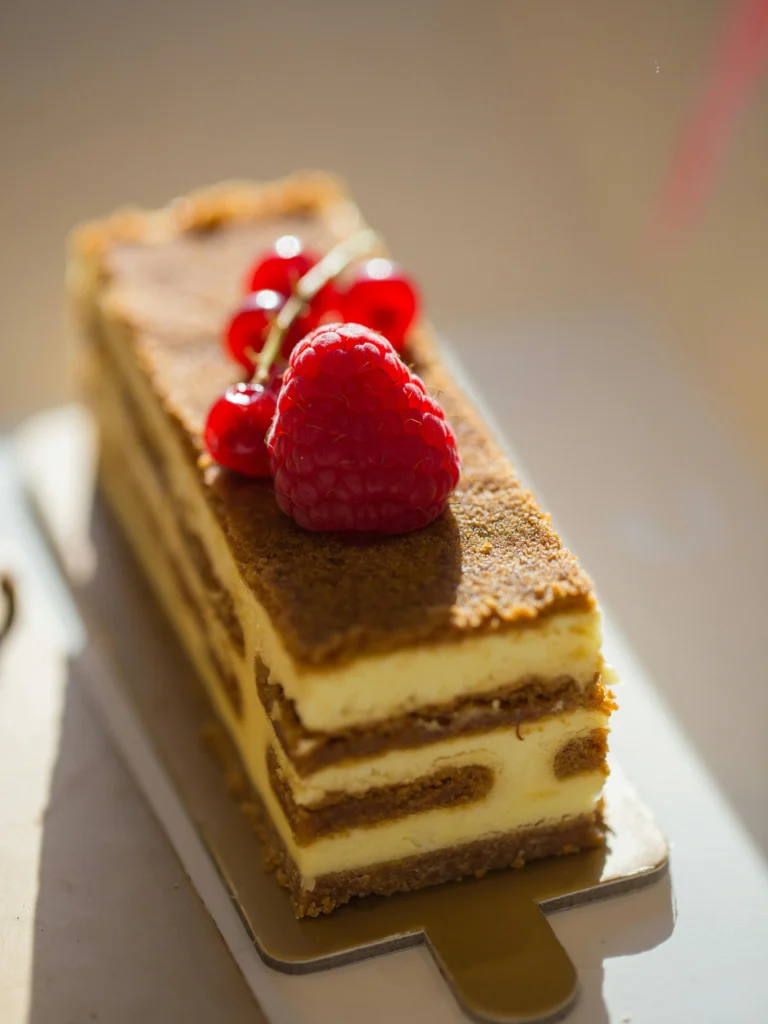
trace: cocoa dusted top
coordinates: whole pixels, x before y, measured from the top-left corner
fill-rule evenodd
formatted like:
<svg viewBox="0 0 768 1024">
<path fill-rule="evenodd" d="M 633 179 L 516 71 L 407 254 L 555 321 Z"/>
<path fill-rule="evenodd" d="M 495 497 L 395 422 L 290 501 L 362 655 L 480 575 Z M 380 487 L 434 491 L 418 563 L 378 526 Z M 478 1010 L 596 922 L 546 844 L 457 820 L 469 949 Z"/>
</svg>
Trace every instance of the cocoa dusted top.
<svg viewBox="0 0 768 1024">
<path fill-rule="evenodd" d="M 222 353 L 220 334 L 242 294 L 245 273 L 256 257 L 284 233 L 294 233 L 322 252 L 359 225 L 359 216 L 335 180 L 309 175 L 270 186 L 232 186 L 191 197 L 155 214 L 129 212 L 80 230 L 73 242 L 84 279 L 73 285 L 92 302 L 95 287 L 101 315 L 126 325 L 126 339 L 199 470 L 202 482 L 246 582 L 266 608 L 292 657 L 305 664 L 332 665 L 365 654 L 526 626 L 556 612 L 594 606 L 591 584 L 573 555 L 563 547 L 548 518 L 522 486 L 491 433 L 440 360 L 429 330 L 414 331 L 404 356 L 437 396 L 456 432 L 463 463 L 462 478 L 446 513 L 428 527 L 410 534 L 371 540 L 304 531 L 278 508 L 269 482 L 238 477 L 211 465 L 204 453 L 201 433 L 209 406 L 243 372 Z"/>
</svg>

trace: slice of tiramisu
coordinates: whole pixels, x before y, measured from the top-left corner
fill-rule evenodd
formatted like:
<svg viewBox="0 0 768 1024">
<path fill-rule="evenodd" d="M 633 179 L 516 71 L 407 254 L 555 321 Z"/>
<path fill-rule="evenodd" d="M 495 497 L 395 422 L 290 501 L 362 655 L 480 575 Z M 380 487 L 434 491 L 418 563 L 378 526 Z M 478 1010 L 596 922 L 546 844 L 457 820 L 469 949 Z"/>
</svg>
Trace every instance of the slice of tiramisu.
<svg viewBox="0 0 768 1024">
<path fill-rule="evenodd" d="M 602 841 L 600 810 L 611 699 L 601 684 L 600 619 L 590 584 L 443 363 L 427 326 L 393 327 L 395 348 L 439 403 L 455 433 L 462 462 L 461 478 L 444 511 L 437 497 L 427 526 L 401 533 L 318 532 L 290 502 L 316 499 L 303 482 L 251 478 L 216 465 L 204 447 L 206 419 L 222 392 L 247 376 L 220 344 L 254 262 L 285 237 L 322 255 L 361 231 L 360 215 L 337 181 L 308 174 L 269 185 L 229 185 L 190 196 L 154 213 L 126 211 L 75 232 L 70 251 L 70 282 L 86 340 L 89 394 L 102 434 L 101 478 L 108 499 L 206 686 L 217 715 L 231 736 L 264 819 L 270 862 L 290 890 L 296 915 L 325 913 L 354 896 L 402 891 L 594 846 Z M 335 516 L 338 503 L 315 514 Z"/>
</svg>

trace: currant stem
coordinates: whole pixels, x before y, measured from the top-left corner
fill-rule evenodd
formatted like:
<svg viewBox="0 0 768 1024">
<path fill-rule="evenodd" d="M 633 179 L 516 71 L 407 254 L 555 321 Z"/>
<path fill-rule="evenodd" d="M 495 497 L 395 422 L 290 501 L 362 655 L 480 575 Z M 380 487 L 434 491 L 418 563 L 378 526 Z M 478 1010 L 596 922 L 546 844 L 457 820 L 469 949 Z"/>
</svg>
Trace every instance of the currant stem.
<svg viewBox="0 0 768 1024">
<path fill-rule="evenodd" d="M 280 350 L 283 337 L 305 308 L 318 293 L 357 259 L 371 252 L 382 242 L 376 230 L 365 228 L 339 243 L 333 248 L 297 282 L 294 291 L 280 310 L 271 326 L 264 346 L 259 356 L 252 382 L 259 384 L 267 379 L 271 366 Z"/>
</svg>

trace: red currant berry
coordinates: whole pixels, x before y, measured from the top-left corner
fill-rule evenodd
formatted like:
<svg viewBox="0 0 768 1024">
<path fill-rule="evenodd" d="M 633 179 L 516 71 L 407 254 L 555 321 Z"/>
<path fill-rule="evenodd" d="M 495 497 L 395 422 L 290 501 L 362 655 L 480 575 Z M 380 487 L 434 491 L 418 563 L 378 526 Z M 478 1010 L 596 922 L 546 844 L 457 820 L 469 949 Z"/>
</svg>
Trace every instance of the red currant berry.
<svg viewBox="0 0 768 1024">
<path fill-rule="evenodd" d="M 267 255 L 258 261 L 248 274 L 247 290 L 251 292 L 267 289 L 288 296 L 296 289 L 297 282 L 318 262 L 320 256 L 305 248 L 300 239 L 292 235 L 284 235 L 279 238 Z M 307 316 L 306 331 L 313 329 L 322 323 L 339 318 L 338 313 L 340 306 L 339 294 L 331 281 L 319 291 L 311 303 L 311 309 Z"/>
<path fill-rule="evenodd" d="M 240 309 L 234 314 L 227 327 L 224 339 L 226 353 L 243 366 L 246 371 L 252 373 L 258 354 L 263 347 L 270 326 L 285 301 L 285 297 L 276 291 L 265 289 L 247 295 Z"/>
<path fill-rule="evenodd" d="M 271 324 L 287 299 L 283 294 L 267 289 L 263 289 L 247 296 L 240 308 L 231 319 L 224 336 L 225 352 L 245 369 L 249 374 L 253 373 L 258 355 L 264 346 Z M 298 317 L 283 339 L 281 353 L 283 359 L 287 359 L 296 343 L 300 340 L 316 326 L 314 315 Z"/>
<path fill-rule="evenodd" d="M 228 389 L 213 405 L 208 415 L 204 433 L 206 448 L 215 461 L 229 469 L 249 477 L 270 477 L 270 464 L 265 439 L 275 413 L 277 394 L 272 388 L 248 383 L 240 383 Z"/>
<path fill-rule="evenodd" d="M 308 326 L 308 330 L 314 330 L 319 326 L 333 322 L 339 322 L 344 319 L 343 310 L 344 297 L 332 282 L 321 289 L 311 302 L 305 317 L 305 321 Z"/>
<path fill-rule="evenodd" d="M 292 235 L 284 235 L 277 240 L 268 254 L 259 260 L 251 270 L 247 282 L 247 290 L 253 292 L 266 288 L 288 296 L 294 289 L 297 282 L 319 260 L 316 255 L 305 249 L 300 239 Z"/>
<path fill-rule="evenodd" d="M 362 324 L 380 333 L 390 341 L 396 351 L 401 352 L 404 346 L 407 332 L 417 313 L 419 302 L 418 293 L 414 282 L 389 260 L 377 258 L 366 262 L 353 281 L 343 301 L 343 313 L 345 322 Z"/>
</svg>

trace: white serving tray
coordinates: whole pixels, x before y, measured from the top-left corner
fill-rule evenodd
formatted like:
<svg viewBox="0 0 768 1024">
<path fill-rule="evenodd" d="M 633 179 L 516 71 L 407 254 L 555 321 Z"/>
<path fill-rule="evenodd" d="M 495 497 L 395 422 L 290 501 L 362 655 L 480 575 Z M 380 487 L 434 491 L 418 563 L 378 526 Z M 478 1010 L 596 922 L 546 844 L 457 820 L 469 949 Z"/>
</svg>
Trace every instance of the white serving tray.
<svg viewBox="0 0 768 1024">
<path fill-rule="evenodd" d="M 732 1019 L 760 1019 L 746 1012 L 762 1004 L 768 988 L 758 967 L 768 934 L 768 886 L 763 867 L 629 654 L 612 635 L 613 660 L 621 666 L 626 685 L 621 690 L 622 715 L 618 716 L 614 744 L 645 792 L 667 812 L 665 821 L 675 843 L 674 862 L 678 907 L 683 902 L 685 917 L 673 917 L 668 883 L 604 903 L 555 915 L 549 920 L 579 969 L 582 997 L 571 1019 L 575 1022 L 631 1019 L 657 1022 L 682 1019 L 719 1020 L 717 999 L 700 997 L 716 966 L 728 972 L 728 1005 L 734 1012 Z M 176 830 L 197 889 L 209 907 L 215 906 L 218 925 L 270 1020 L 309 1023 L 328 1019 L 328 1006 L 334 1005 L 334 1020 L 458 1021 L 463 1018 L 422 948 L 301 978 L 281 976 L 253 957 L 250 942 L 244 943 L 241 924 L 211 863 L 195 849 L 195 833 L 182 818 L 173 822 L 163 781 L 151 772 L 152 757 L 140 757 L 149 778 L 139 779 L 157 811 Z M 44 438 L 48 457 L 58 445 L 61 491 L 47 477 L 45 486 L 66 504 L 66 482 L 77 477 L 75 451 L 82 450 L 82 425 L 75 410 L 38 422 L 25 439 L 25 464 L 33 466 L 36 443 Z M 129 737 L 131 725 L 123 718 L 117 732 Z M 742 942 L 731 942 L 735 929 L 726 924 L 737 925 Z M 131 743 L 139 750 L 143 739 L 134 735 Z"/>
</svg>

